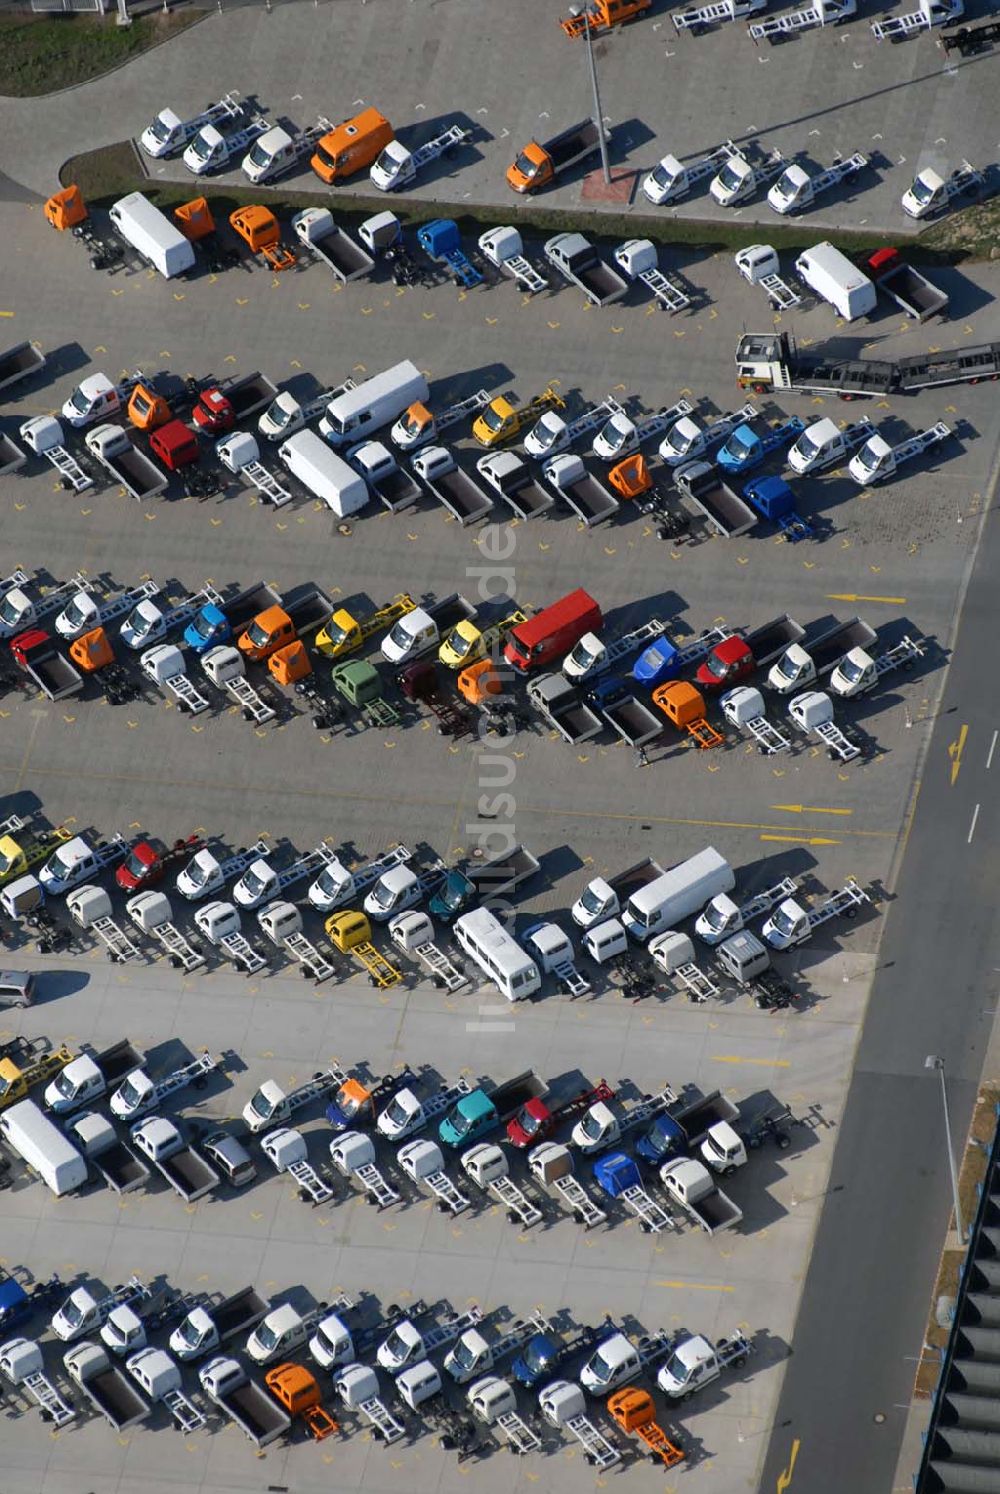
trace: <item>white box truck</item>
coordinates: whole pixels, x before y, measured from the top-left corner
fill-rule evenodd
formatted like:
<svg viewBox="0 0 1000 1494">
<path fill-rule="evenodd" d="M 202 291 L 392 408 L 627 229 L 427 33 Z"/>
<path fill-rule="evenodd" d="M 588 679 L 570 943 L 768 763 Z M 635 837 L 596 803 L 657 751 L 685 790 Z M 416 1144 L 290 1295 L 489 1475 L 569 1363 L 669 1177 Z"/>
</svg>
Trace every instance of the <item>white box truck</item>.
<svg viewBox="0 0 1000 1494">
<path fill-rule="evenodd" d="M 377 430 L 393 423 L 412 403 L 429 401 L 429 387 L 425 377 L 410 360 L 404 360 L 390 368 L 339 394 L 331 400 L 320 423 L 320 430 L 330 445 L 341 446 L 371 435 Z"/>
<path fill-rule="evenodd" d="M 111 208 L 109 215 L 119 234 L 165 278 L 169 279 L 187 272 L 195 265 L 195 252 L 193 246 L 163 212 L 141 193 L 133 192 L 115 202 Z"/>
<path fill-rule="evenodd" d="M 365 481 L 312 430 L 303 430 L 292 436 L 279 447 L 279 457 L 292 474 L 312 493 L 341 518 L 362 510 L 369 500 L 369 492 Z"/>
<path fill-rule="evenodd" d="M 714 848 L 708 847 L 641 888 L 631 895 L 620 918 L 629 934 L 644 944 L 652 936 L 672 929 L 679 923 L 697 912 L 714 896 L 732 891 L 735 885 L 735 876 L 728 862 Z"/>
<path fill-rule="evenodd" d="M 869 315 L 875 308 L 877 299 L 876 288 L 872 281 L 832 244 L 825 241 L 805 251 L 795 262 L 795 268 L 800 278 L 820 297 L 833 306 L 846 322 Z"/>
<path fill-rule="evenodd" d="M 0 1134 L 7 1143 L 44 1182 L 57 1197 L 76 1191 L 87 1181 L 88 1165 L 82 1155 L 33 1100 L 24 1100 L 10 1107 L 0 1118 Z"/>
</svg>

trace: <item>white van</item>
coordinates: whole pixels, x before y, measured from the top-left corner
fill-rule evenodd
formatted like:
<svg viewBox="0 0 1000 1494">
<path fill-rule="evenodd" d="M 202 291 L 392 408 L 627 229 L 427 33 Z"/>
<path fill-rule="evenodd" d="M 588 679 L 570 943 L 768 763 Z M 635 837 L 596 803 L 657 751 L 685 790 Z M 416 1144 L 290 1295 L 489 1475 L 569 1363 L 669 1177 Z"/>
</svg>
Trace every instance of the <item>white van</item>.
<svg viewBox="0 0 1000 1494">
<path fill-rule="evenodd" d="M 38 1174 L 57 1197 L 76 1191 L 86 1182 L 88 1175 L 87 1162 L 60 1130 L 45 1116 L 37 1104 L 29 1099 L 15 1104 L 0 1117 L 0 1134 L 8 1144 L 24 1161 L 31 1170 Z"/>
<path fill-rule="evenodd" d="M 674 925 L 696 913 L 713 897 L 721 893 L 732 891 L 735 885 L 734 873 L 726 860 L 713 848 L 706 848 L 637 891 L 629 899 L 621 916 L 628 933 L 637 940 L 644 943 L 655 934 L 672 929 Z"/>
<path fill-rule="evenodd" d="M 842 252 L 829 242 L 825 241 L 802 253 L 795 262 L 795 269 L 802 280 L 819 296 L 833 306 L 846 322 L 870 314 L 876 306 L 877 295 L 875 286 Z"/>
<path fill-rule="evenodd" d="M 359 440 L 396 420 L 412 404 L 429 400 L 429 387 L 425 377 L 410 360 L 405 360 L 330 400 L 320 424 L 320 430 L 330 445 L 339 446 Z"/>
<path fill-rule="evenodd" d="M 192 244 L 168 218 L 165 214 L 142 194 L 134 192 L 115 202 L 110 210 L 110 217 L 122 237 L 146 259 L 168 280 L 191 269 L 195 263 L 195 252 Z"/>
<path fill-rule="evenodd" d="M 355 472 L 312 430 L 304 430 L 292 436 L 279 447 L 278 455 L 289 470 L 308 490 L 325 503 L 328 508 L 341 517 L 356 513 L 368 503 L 369 495 L 367 485 L 362 477 Z"/>
<path fill-rule="evenodd" d="M 457 918 L 454 928 L 460 946 L 510 1002 L 527 998 L 541 987 L 541 977 L 537 965 L 505 930 L 500 922 L 488 909 L 478 908 Z"/>
</svg>

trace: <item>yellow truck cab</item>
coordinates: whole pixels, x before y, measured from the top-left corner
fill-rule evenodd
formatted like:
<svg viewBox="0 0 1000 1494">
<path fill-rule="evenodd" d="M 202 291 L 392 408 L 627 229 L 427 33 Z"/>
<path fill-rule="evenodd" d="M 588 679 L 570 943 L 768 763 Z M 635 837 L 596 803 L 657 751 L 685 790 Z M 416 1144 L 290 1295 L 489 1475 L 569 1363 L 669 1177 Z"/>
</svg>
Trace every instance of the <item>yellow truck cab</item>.
<svg viewBox="0 0 1000 1494">
<path fill-rule="evenodd" d="M 377 632 L 392 625 L 401 617 L 415 609 L 416 603 L 410 595 L 401 593 L 393 597 L 391 602 L 358 620 L 348 609 L 338 609 L 315 637 L 315 646 L 318 652 L 328 658 L 337 659 L 345 656 L 360 647 Z"/>
<path fill-rule="evenodd" d="M 489 403 L 475 421 L 472 428 L 473 437 L 484 447 L 491 448 L 515 438 L 525 426 L 533 422 L 548 408 L 565 408 L 565 402 L 550 385 L 542 394 L 520 406 L 515 403 L 513 394 L 499 395 Z"/>
<path fill-rule="evenodd" d="M 27 820 L 17 816 L 13 816 L 0 824 L 0 886 L 28 872 L 34 866 L 47 859 L 54 849 L 71 838 L 70 832 L 60 827 L 52 830 L 36 831 L 29 829 Z"/>
<path fill-rule="evenodd" d="M 9 1058 L 0 1059 L 0 1111 L 26 1097 L 30 1089 L 52 1078 L 73 1060 L 73 1053 L 64 1046 L 51 1052 L 42 1054 L 24 1063 L 23 1067 Z"/>
<path fill-rule="evenodd" d="M 333 944 L 341 953 L 348 953 L 359 945 L 371 941 L 371 930 L 368 918 L 362 911 L 349 911 L 333 914 L 325 923 L 325 931 Z"/>
<path fill-rule="evenodd" d="M 480 630 L 473 622 L 463 620 L 456 625 L 440 647 L 438 656 L 440 664 L 453 669 L 462 669 L 489 654 L 501 643 L 509 630 L 517 624 L 527 620 L 527 615 L 521 611 L 515 611 L 498 622 Z"/>
</svg>

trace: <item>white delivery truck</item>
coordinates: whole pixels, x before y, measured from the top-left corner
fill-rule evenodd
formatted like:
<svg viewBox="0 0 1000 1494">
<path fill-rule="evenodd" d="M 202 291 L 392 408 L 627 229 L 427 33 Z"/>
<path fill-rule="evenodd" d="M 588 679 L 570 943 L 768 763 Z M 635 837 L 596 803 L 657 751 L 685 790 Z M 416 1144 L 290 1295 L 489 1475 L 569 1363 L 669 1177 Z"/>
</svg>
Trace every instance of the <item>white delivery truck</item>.
<svg viewBox="0 0 1000 1494">
<path fill-rule="evenodd" d="M 35 1102 L 29 1099 L 11 1106 L 0 1118 L 0 1134 L 6 1142 L 23 1160 L 32 1171 L 38 1174 L 57 1197 L 74 1192 L 85 1183 L 89 1172 L 86 1161 L 58 1127 L 46 1116 Z"/>
<path fill-rule="evenodd" d="M 168 279 L 185 273 L 195 265 L 195 254 L 193 246 L 163 212 L 139 192 L 133 192 L 115 202 L 109 211 L 109 215 L 119 234 L 128 243 L 163 276 Z"/>
<path fill-rule="evenodd" d="M 654 935 L 674 928 L 677 924 L 700 910 L 711 898 L 734 890 L 735 878 L 731 866 L 714 848 L 708 847 L 641 888 L 629 898 L 621 917 L 627 931 L 633 938 L 644 943 Z"/>
<path fill-rule="evenodd" d="M 429 388 L 426 378 L 410 360 L 404 360 L 390 368 L 339 394 L 331 400 L 320 423 L 320 431 L 331 445 L 340 446 L 357 441 L 394 422 L 415 402 L 426 402 L 429 398 Z"/>
<path fill-rule="evenodd" d="M 796 259 L 795 268 L 798 275 L 816 294 L 833 306 L 845 322 L 869 315 L 875 309 L 877 298 L 876 285 L 838 249 L 827 240 L 807 250 Z"/>
<path fill-rule="evenodd" d="M 366 482 L 312 430 L 303 430 L 292 436 L 279 447 L 279 457 L 288 469 L 312 493 L 341 518 L 360 511 L 370 499 Z"/>
</svg>

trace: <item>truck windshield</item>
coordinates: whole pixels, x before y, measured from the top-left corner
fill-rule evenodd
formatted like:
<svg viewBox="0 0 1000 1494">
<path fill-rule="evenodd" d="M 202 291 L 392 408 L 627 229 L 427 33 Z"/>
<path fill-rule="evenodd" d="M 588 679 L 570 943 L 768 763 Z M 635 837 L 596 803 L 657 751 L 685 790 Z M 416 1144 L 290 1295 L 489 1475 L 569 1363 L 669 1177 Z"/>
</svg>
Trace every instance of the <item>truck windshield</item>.
<svg viewBox="0 0 1000 1494">
<path fill-rule="evenodd" d="M 388 1356 L 395 1360 L 405 1357 L 409 1347 L 407 1341 L 397 1330 L 393 1331 L 385 1341 L 384 1346 Z"/>
<path fill-rule="evenodd" d="M 651 174 L 651 179 L 656 186 L 662 190 L 667 188 L 672 184 L 675 179 L 675 173 L 662 162 L 660 162 L 653 170 Z"/>
<path fill-rule="evenodd" d="M 51 858 L 48 864 L 57 878 L 64 878 L 69 874 L 72 868 L 72 861 L 64 857 L 62 851 L 57 851 Z"/>
<path fill-rule="evenodd" d="M 395 894 L 393 889 L 386 883 L 381 883 L 374 889 L 373 896 L 373 901 L 379 908 L 384 909 L 391 907 L 395 899 Z"/>
<path fill-rule="evenodd" d="M 82 387 L 77 387 L 70 396 L 69 403 L 72 409 L 79 414 L 86 414 L 90 407 L 90 401 Z"/>
<path fill-rule="evenodd" d="M 317 1331 L 316 1337 L 324 1350 L 332 1357 L 336 1357 L 347 1345 L 343 1336 L 337 1334 L 336 1329 L 332 1329 L 324 1325 L 320 1325 Z"/>
<path fill-rule="evenodd" d="M 851 683 L 856 683 L 862 676 L 865 667 L 864 663 L 847 656 L 844 660 L 840 668 L 840 672 L 844 679 Z"/>
<path fill-rule="evenodd" d="M 678 1354 L 674 1354 L 668 1360 L 664 1368 L 664 1375 L 669 1378 L 676 1384 L 681 1385 L 685 1384 L 689 1373 L 688 1368 Z"/>
<path fill-rule="evenodd" d="M 795 449 L 804 461 L 810 461 L 817 455 L 820 450 L 820 445 L 811 438 L 807 433 L 805 433 L 798 438 L 795 444 Z"/>
<path fill-rule="evenodd" d="M 588 670 L 597 660 L 602 652 L 602 648 L 592 650 L 584 643 L 580 641 L 572 651 L 570 658 L 575 667 L 582 671 Z"/>
<path fill-rule="evenodd" d="M 75 1096 L 76 1088 L 75 1082 L 68 1075 L 65 1069 L 60 1072 L 55 1081 L 55 1088 L 57 1093 L 64 1098 L 71 1099 Z"/>
<path fill-rule="evenodd" d="M 17 622 L 21 614 L 21 609 L 12 597 L 6 596 L 0 608 L 0 616 L 4 623 L 11 624 Z"/>
<path fill-rule="evenodd" d="M 612 451 L 616 451 L 623 445 L 629 434 L 632 427 L 630 422 L 626 422 L 615 417 L 604 426 L 604 429 L 601 434 L 603 440 Z"/>
<path fill-rule="evenodd" d="M 316 155 L 322 164 L 332 170 L 336 170 L 338 162 L 337 156 L 326 149 L 321 142 L 316 145 Z"/>
<path fill-rule="evenodd" d="M 209 615 L 200 612 L 193 621 L 192 630 L 199 638 L 208 639 L 213 635 L 217 625 L 217 620 Z"/>
<path fill-rule="evenodd" d="M 718 655 L 711 655 L 706 662 L 706 672 L 716 679 L 722 680 L 727 677 L 732 667 L 732 661 L 726 661 Z"/>
<path fill-rule="evenodd" d="M 446 642 L 445 647 L 457 656 L 462 657 L 473 647 L 473 641 L 465 638 L 460 629 L 456 628 L 449 636 Z"/>
<path fill-rule="evenodd" d="M 254 1114 L 263 1119 L 269 1118 L 272 1113 L 272 1104 L 262 1090 L 258 1090 L 252 1098 L 250 1102 L 250 1107 Z"/>
<path fill-rule="evenodd" d="M 598 893 L 588 886 L 584 891 L 580 899 L 581 905 L 589 915 L 595 916 L 601 914 L 605 908 L 605 900 Z"/>
<path fill-rule="evenodd" d="M 165 122 L 159 115 L 151 123 L 149 127 L 149 133 L 158 144 L 164 144 L 170 139 L 172 132 L 172 127 Z"/>
<path fill-rule="evenodd" d="M 216 144 L 200 132 L 192 142 L 190 148 L 191 154 L 201 161 L 206 161 L 212 156 Z"/>
<path fill-rule="evenodd" d="M 249 154 L 249 160 L 252 165 L 259 168 L 265 167 L 269 164 L 271 159 L 270 152 L 258 142 L 252 148 Z"/>
<path fill-rule="evenodd" d="M 866 444 L 859 453 L 857 459 L 859 466 L 870 472 L 877 469 L 885 455 L 870 444 Z"/>
<path fill-rule="evenodd" d="M 259 896 L 263 892 L 267 885 L 267 881 L 256 873 L 251 869 L 246 872 L 243 879 L 243 886 L 249 896 L 254 898 Z"/>
<path fill-rule="evenodd" d="M 329 642 L 334 648 L 338 648 L 349 638 L 351 629 L 332 620 L 327 625 L 326 632 Z"/>
<path fill-rule="evenodd" d="M 119 1088 L 118 1093 L 122 1104 L 127 1108 L 131 1108 L 138 1104 L 142 1097 L 138 1088 L 133 1084 L 131 1080 L 125 1080 Z"/>
<path fill-rule="evenodd" d="M 935 188 L 921 177 L 917 176 L 914 181 L 911 188 L 911 195 L 918 204 L 925 205 L 931 201 L 935 195 Z"/>
<path fill-rule="evenodd" d="M 207 872 L 201 861 L 196 856 L 187 868 L 186 875 L 187 879 L 192 887 L 196 888 L 201 887 L 205 883 L 207 876 Z"/>
<path fill-rule="evenodd" d="M 124 869 L 126 873 L 136 878 L 140 878 L 147 872 L 148 868 L 147 864 L 133 851 L 128 857 L 125 863 Z"/>
<path fill-rule="evenodd" d="M 405 622 L 401 621 L 396 624 L 390 632 L 388 641 L 398 648 L 404 648 L 411 642 L 411 633 Z"/>
<path fill-rule="evenodd" d="M 14 1078 L 8 1079 L 4 1077 L 0 1077 L 0 1100 L 5 1099 L 8 1094 L 12 1091 L 20 1078 L 20 1074 Z"/>
<path fill-rule="evenodd" d="M 453 1359 L 456 1366 L 464 1370 L 472 1368 L 475 1364 L 478 1356 L 470 1344 L 461 1338 L 453 1350 Z"/>
<path fill-rule="evenodd" d="M 471 1128 L 474 1122 L 473 1118 L 468 1116 L 458 1108 L 450 1119 L 451 1127 L 455 1134 L 460 1137 L 466 1135 Z"/>
<path fill-rule="evenodd" d="M 518 1126 L 525 1136 L 534 1136 L 540 1129 L 542 1125 L 542 1118 L 525 1109 L 518 1117 Z"/>
<path fill-rule="evenodd" d="M 591 1358 L 588 1368 L 593 1379 L 600 1384 L 610 1380 L 613 1368 L 598 1350 Z"/>
<path fill-rule="evenodd" d="M 63 615 L 66 623 L 72 628 L 78 628 L 90 617 L 94 609 L 91 600 L 85 596 L 75 597 L 65 609 Z"/>
<path fill-rule="evenodd" d="M 320 892 L 326 896 L 335 897 L 345 885 L 344 879 L 329 867 L 324 867 L 317 880 L 316 885 Z"/>
<path fill-rule="evenodd" d="M 265 1322 L 260 1327 L 257 1332 L 257 1340 L 261 1347 L 266 1351 L 273 1349 L 278 1343 L 278 1337 L 273 1328 Z"/>
<path fill-rule="evenodd" d="M 403 1124 L 407 1117 L 408 1111 L 398 1098 L 394 1098 L 384 1111 L 383 1115 L 390 1126 L 397 1127 Z"/>
<path fill-rule="evenodd" d="M 537 1374 L 549 1367 L 555 1356 L 554 1348 L 546 1339 L 538 1339 L 530 1342 L 524 1354 L 524 1362 L 529 1372 Z"/>
<path fill-rule="evenodd" d="M 82 1310 L 72 1294 L 62 1309 L 62 1316 L 67 1324 L 71 1327 L 79 1326 L 82 1323 L 84 1315 Z"/>
<path fill-rule="evenodd" d="M 541 449 L 545 450 L 553 443 L 564 428 L 564 424 L 559 417 L 544 414 L 534 429 L 534 443 Z"/>
<path fill-rule="evenodd" d="M 126 625 L 127 629 L 135 639 L 140 640 L 148 634 L 159 617 L 158 613 L 154 615 L 145 611 L 140 607 L 132 613 Z"/>
<path fill-rule="evenodd" d="M 338 1108 L 343 1116 L 349 1119 L 354 1117 L 360 1111 L 363 1101 L 367 1101 L 368 1095 L 362 1097 L 354 1093 L 347 1093 L 342 1089 L 338 1094 L 336 1103 Z"/>
<path fill-rule="evenodd" d="M 515 163 L 515 171 L 528 180 L 532 180 L 537 174 L 540 166 L 535 162 L 525 153 L 521 153 L 516 159 Z"/>
<path fill-rule="evenodd" d="M 704 914 L 705 923 L 708 929 L 715 932 L 723 930 L 726 925 L 726 913 L 716 904 L 710 903 Z"/>
<path fill-rule="evenodd" d="M 197 1327 L 190 1319 L 186 1319 L 178 1331 L 179 1340 L 185 1347 L 194 1348 L 198 1346 L 201 1336 Z"/>
<path fill-rule="evenodd" d="M 267 630 L 254 620 L 250 625 L 247 631 L 247 635 L 252 646 L 256 648 L 260 648 L 266 645 L 270 636 Z"/>
<path fill-rule="evenodd" d="M 505 418 L 503 414 L 492 406 L 487 406 L 480 417 L 483 424 L 490 432 L 499 432 L 503 427 L 505 422 Z"/>
<path fill-rule="evenodd" d="M 746 173 L 737 169 L 733 163 L 729 161 L 719 175 L 720 185 L 727 191 L 735 190 L 742 182 Z"/>
<path fill-rule="evenodd" d="M 589 1110 L 581 1122 L 581 1133 L 587 1140 L 596 1141 L 601 1137 L 603 1129 L 601 1119 Z"/>
<path fill-rule="evenodd" d="M 670 1150 L 673 1137 L 670 1130 L 664 1123 L 664 1118 L 660 1117 L 653 1125 L 647 1134 L 646 1140 L 649 1146 L 658 1157 Z"/>
<path fill-rule="evenodd" d="M 790 935 L 793 931 L 795 927 L 795 918 L 782 908 L 779 908 L 775 914 L 773 920 L 773 927 L 779 934 L 786 935 Z"/>
<path fill-rule="evenodd" d="M 784 201 L 793 200 L 797 193 L 798 185 L 795 175 L 787 172 L 781 176 L 774 189 L 775 196 Z"/>
<path fill-rule="evenodd" d="M 742 461 L 750 454 L 755 444 L 754 439 L 746 440 L 738 433 L 734 433 L 726 444 L 725 451 L 731 458 Z"/>
</svg>

